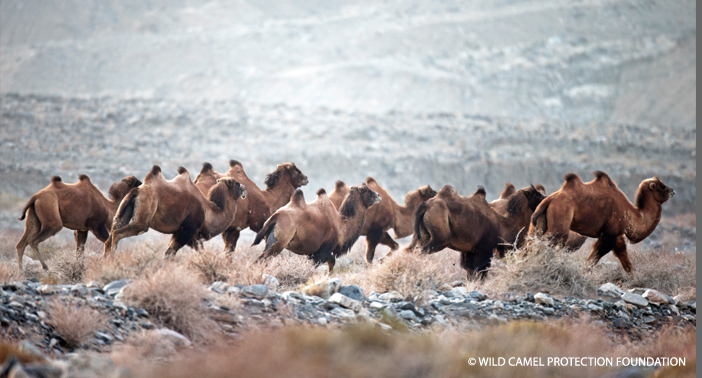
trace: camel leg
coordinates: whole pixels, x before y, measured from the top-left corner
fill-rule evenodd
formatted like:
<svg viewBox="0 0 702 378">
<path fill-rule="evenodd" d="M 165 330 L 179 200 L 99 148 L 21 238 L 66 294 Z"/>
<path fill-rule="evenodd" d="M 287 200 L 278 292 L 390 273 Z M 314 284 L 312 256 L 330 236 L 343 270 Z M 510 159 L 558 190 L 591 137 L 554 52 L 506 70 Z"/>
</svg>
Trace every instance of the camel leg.
<svg viewBox="0 0 702 378">
<path fill-rule="evenodd" d="M 129 237 L 138 235 L 145 232 L 149 230 L 149 223 L 144 223 L 133 221 L 128 224 L 124 227 L 117 230 L 113 230 L 106 242 L 104 248 L 103 257 L 112 252 L 117 248 L 118 243 L 121 239 Z"/>
<path fill-rule="evenodd" d="M 37 217 L 41 223 L 41 228 L 38 234 L 33 238 L 29 240 L 29 244 L 32 249 L 37 255 L 41 263 L 44 270 L 48 270 L 48 267 L 44 261 L 38 249 L 38 244 L 55 235 L 63 228 L 57 203 L 52 206 L 42 206 L 39 199 L 35 203 L 34 209 Z"/>
<path fill-rule="evenodd" d="M 224 248 L 225 252 L 230 253 L 230 254 L 234 252 L 236 247 L 237 242 L 240 235 L 240 230 L 231 226 L 222 233 L 222 237 L 224 241 Z"/>
<path fill-rule="evenodd" d="M 367 249 L 366 250 L 366 260 L 368 264 L 371 264 L 373 260 L 376 248 L 381 239 L 382 239 L 383 233 L 382 229 L 375 228 L 369 230 L 366 236 Z"/>
<path fill-rule="evenodd" d="M 333 255 L 327 260 L 328 268 L 328 275 L 331 275 L 333 271 L 335 264 L 336 260 L 334 256 Z"/>
<path fill-rule="evenodd" d="M 587 241 L 587 237 L 579 234 L 572 231 L 570 231 L 569 234 L 566 244 L 566 249 L 567 247 L 568 251 L 574 252 L 580 249 L 585 242 Z"/>
<path fill-rule="evenodd" d="M 16 246 L 19 268 L 22 272 L 22 262 L 25 249 L 29 245 L 29 241 L 36 237 L 42 227 L 34 211 L 33 207 L 30 207 L 27 211 L 25 221 L 25 227 L 24 232 L 21 238 L 18 242 Z"/>
<path fill-rule="evenodd" d="M 296 233 L 294 229 L 286 229 L 277 224 L 272 231 L 266 237 L 266 245 L 262 255 L 257 259 L 262 260 L 267 259 L 271 257 L 276 256 L 286 247 L 293 238 Z"/>
<path fill-rule="evenodd" d="M 84 231 L 74 230 L 74 238 L 76 242 L 76 256 L 83 255 L 88 235 L 88 231 Z"/>
<path fill-rule="evenodd" d="M 587 260 L 590 264 L 595 265 L 597 264 L 599 260 L 612 250 L 615 246 L 617 242 L 617 238 L 610 236 L 600 236 L 594 244 L 592 248 L 591 252 L 587 258 Z"/>
<path fill-rule="evenodd" d="M 627 273 L 632 274 L 633 267 L 628 255 L 626 241 L 624 235 L 619 235 L 616 240 L 616 243 L 613 250 L 615 256 L 619 259 L 621 264 L 623 268 Z"/>
<path fill-rule="evenodd" d="M 90 230 L 96 238 L 100 241 L 104 243 L 106 242 L 110 235 L 109 231 L 105 225 L 104 224 L 100 224 L 100 225 Z"/>
<path fill-rule="evenodd" d="M 119 224 L 128 223 L 121 228 L 117 228 L 118 222 L 113 223 L 111 232 L 104 245 L 103 257 L 112 252 L 117 248 L 118 243 L 121 239 L 141 234 L 148 231 L 151 222 L 158 208 L 158 201 L 149 197 L 149 193 L 140 193 L 141 195 L 135 199 L 138 204 L 134 211 L 129 219 L 121 219 Z"/>
<path fill-rule="evenodd" d="M 487 273 L 487 269 L 490 267 L 494 249 L 497 244 L 497 237 L 493 235 L 489 235 L 482 238 L 474 247 L 470 252 L 461 252 L 461 265 L 467 272 L 467 278 L 471 279 L 473 274 L 477 273 L 481 280 L 485 279 Z"/>
<path fill-rule="evenodd" d="M 200 225 L 196 222 L 195 222 L 188 216 L 183 222 L 179 230 L 175 233 L 172 236 L 167 249 L 165 252 L 165 258 L 170 259 L 174 257 L 177 251 L 185 245 L 191 244 Z"/>
<path fill-rule="evenodd" d="M 399 244 L 389 235 L 387 231 L 385 232 L 384 232 L 381 241 L 380 239 L 380 244 L 387 245 L 390 249 L 390 251 L 382 258 L 385 258 L 391 256 L 393 252 L 399 249 Z"/>
</svg>

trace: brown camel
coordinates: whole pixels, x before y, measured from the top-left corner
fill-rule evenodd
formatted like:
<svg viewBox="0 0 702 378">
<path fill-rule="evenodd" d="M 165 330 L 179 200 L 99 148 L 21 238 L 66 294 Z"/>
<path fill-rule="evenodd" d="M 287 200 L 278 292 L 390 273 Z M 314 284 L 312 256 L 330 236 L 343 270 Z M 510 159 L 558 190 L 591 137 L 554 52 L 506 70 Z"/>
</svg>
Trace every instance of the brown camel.
<svg viewBox="0 0 702 378">
<path fill-rule="evenodd" d="M 306 204 L 302 190 L 297 189 L 292 195 L 289 203 L 274 213 L 266 222 L 263 227 L 258 233 L 253 244 L 256 245 L 266 238 L 266 245 L 263 253 L 260 258 L 263 259 L 278 255 L 285 248 L 297 254 L 307 255 L 317 264 L 327 262 L 330 275 L 334 268 L 336 257 L 347 253 L 360 235 L 368 208 L 381 200 L 380 196 L 365 184 L 351 187 L 338 212 L 334 207 L 323 188 L 318 191 L 316 199 L 312 203 Z"/>
<path fill-rule="evenodd" d="M 519 249 L 524 243 L 528 232 L 532 214 L 541 201 L 545 198 L 545 190 L 542 185 L 534 185 L 523 188 L 517 191 L 512 183 L 507 183 L 499 199 L 488 204 L 495 212 L 503 217 L 512 219 L 512 222 L 504 222 L 500 230 L 499 242 L 496 251 L 499 258 L 504 257 L 505 252 L 511 249 L 515 246 Z"/>
<path fill-rule="evenodd" d="M 368 177 L 365 184 L 372 190 L 378 193 L 382 201 L 368 209 L 361 235 L 366 236 L 367 247 L 366 252 L 366 262 L 372 263 L 376 248 L 379 243 L 388 246 L 391 250 L 388 255 L 400 247 L 387 232 L 392 227 L 396 238 L 405 238 L 413 233 L 413 216 L 419 204 L 435 196 L 436 192 L 429 185 L 421 187 L 406 194 L 404 206 L 400 205 L 372 178 Z M 330 201 L 334 204 L 335 208 L 339 209 L 342 201 L 350 189 L 343 181 L 337 181 L 334 189 L 329 196 Z"/>
<path fill-rule="evenodd" d="M 74 230 L 74 235 L 76 243 L 76 254 L 82 253 L 90 230 L 101 242 L 105 242 L 109 236 L 109 230 L 112 226 L 112 219 L 118 207 L 120 202 L 131 189 L 140 186 L 141 182 L 134 176 L 125 177 L 119 182 L 112 184 L 108 191 L 109 199 L 94 185 L 86 175 L 80 175 L 78 183 L 70 184 L 65 184 L 59 176 L 54 176 L 48 186 L 32 196 L 25 206 L 19 220 L 25 220 L 25 231 L 16 246 L 20 270 L 22 270 L 22 261 L 25 250 L 28 244 L 38 257 L 44 270 L 48 269 L 38 249 L 38 244 L 59 232 L 64 227 Z"/>
<path fill-rule="evenodd" d="M 597 239 L 587 260 L 595 265 L 601 258 L 612 250 L 626 272 L 631 273 L 633 268 L 627 253 L 626 239 L 635 244 L 645 239 L 654 231 L 661 217 L 662 204 L 675 195 L 675 191 L 656 177 L 642 181 L 635 195 L 635 203 L 633 205 L 606 173 L 597 170 L 593 181 L 584 184 L 577 174 L 570 173 L 564 176 L 565 182 L 559 190 L 546 198 L 537 208 L 532 217 L 532 227 L 529 233 L 537 236 L 543 234 L 557 243 L 564 243 L 568 237 L 569 231 L 574 231 L 584 236 Z"/>
<path fill-rule="evenodd" d="M 248 196 L 238 201 L 237 213 L 233 222 L 222 234 L 225 245 L 225 251 L 233 252 L 236 246 L 241 231 L 248 228 L 257 233 L 262 227 L 265 221 L 278 209 L 288 203 L 294 190 L 309 183 L 307 177 L 292 163 L 281 164 L 271 173 L 267 175 L 264 182 L 267 186 L 266 190 L 260 190 L 253 181 L 248 178 L 241 163 L 235 160 L 230 160 L 230 170 L 224 174 L 217 173 L 209 163 L 205 163 L 200 173 L 194 182 L 204 195 L 214 184 L 216 179 L 223 177 L 231 177 L 241 183 L 247 188 Z"/>
<path fill-rule="evenodd" d="M 106 242 L 103 257 L 114 250 L 121 239 L 146 232 L 150 228 L 165 234 L 173 234 L 165 254 L 167 258 L 173 257 L 177 251 L 185 245 L 198 248 L 201 241 L 208 240 L 224 231 L 232 222 L 237 210 L 237 199 L 246 197 L 246 188 L 235 180 L 227 177 L 218 179 L 205 198 L 191 180 L 188 171 L 181 166 L 178 170 L 178 175 L 172 180 L 166 180 L 162 174 L 159 166 L 155 165 L 146 176 L 142 185 L 132 190 L 121 203 L 114 218 L 111 234 Z"/>
<path fill-rule="evenodd" d="M 508 211 L 508 216 L 502 216 L 490 207 L 485 198 L 486 194 L 485 190 L 482 186 L 472 195 L 467 197 L 459 195 L 452 186 L 446 184 L 435 197 L 426 201 L 420 205 L 415 214 L 413 239 L 407 250 L 418 250 L 425 254 L 438 252 L 446 248 L 450 248 L 461 252 L 461 266 L 467 270 L 469 276 L 477 272 L 481 277 L 485 276 L 486 270 L 490 265 L 494 250 L 498 247 L 499 239 L 502 229 L 512 229 L 519 220 L 518 211 Z M 524 204 L 544 198 L 542 194 L 530 187 L 531 197 L 524 195 L 513 196 L 507 204 L 507 209 L 521 209 Z"/>
</svg>

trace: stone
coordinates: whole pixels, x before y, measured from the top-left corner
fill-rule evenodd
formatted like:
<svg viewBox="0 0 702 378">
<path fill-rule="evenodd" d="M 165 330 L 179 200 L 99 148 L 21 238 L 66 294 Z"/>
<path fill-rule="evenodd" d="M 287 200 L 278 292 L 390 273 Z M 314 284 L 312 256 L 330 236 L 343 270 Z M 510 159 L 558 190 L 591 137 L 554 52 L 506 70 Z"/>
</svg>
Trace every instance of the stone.
<svg viewBox="0 0 702 378">
<path fill-rule="evenodd" d="M 554 306 L 554 302 L 553 298 L 549 295 L 544 293 L 537 293 L 534 297 L 535 303 L 552 307 Z"/>
<path fill-rule="evenodd" d="M 440 285 L 438 289 L 443 292 L 452 290 L 452 288 L 454 287 L 447 283 L 444 283 Z"/>
<path fill-rule="evenodd" d="M 636 294 L 632 292 L 626 292 L 620 297 L 626 302 L 640 307 L 644 307 L 648 306 L 648 300 L 642 296 L 638 294 Z"/>
<path fill-rule="evenodd" d="M 613 323 L 614 327 L 619 328 L 627 328 L 629 327 L 629 323 L 627 320 L 620 318 L 615 318 L 613 321 Z"/>
<path fill-rule="evenodd" d="M 696 312 L 696 301 L 692 301 L 692 302 L 687 303 L 687 307 L 688 307 L 694 312 Z"/>
<path fill-rule="evenodd" d="M 458 281 L 454 281 L 450 284 L 452 287 L 456 287 L 463 286 L 463 281 L 457 280 Z"/>
<path fill-rule="evenodd" d="M 302 289 L 302 293 L 311 296 L 316 296 L 324 299 L 328 299 L 332 294 L 336 293 L 341 285 L 340 279 L 336 278 L 332 278 L 319 281 L 311 285 L 306 286 Z"/>
<path fill-rule="evenodd" d="M 551 307 L 544 307 L 542 310 L 544 314 L 548 315 L 552 315 L 555 314 L 555 309 Z"/>
<path fill-rule="evenodd" d="M 280 284 L 279 280 L 274 276 L 266 274 L 262 275 L 263 280 L 263 284 L 267 286 L 271 291 L 275 291 L 279 288 Z"/>
<path fill-rule="evenodd" d="M 501 317 L 495 314 L 492 314 L 487 318 L 488 322 L 489 322 L 493 324 L 500 324 L 508 322 L 506 321 L 508 320 L 503 317 Z"/>
<path fill-rule="evenodd" d="M 379 310 L 385 307 L 386 307 L 386 305 L 382 303 L 377 301 L 372 301 L 369 306 L 370 308 L 375 310 Z"/>
<path fill-rule="evenodd" d="M 114 296 L 115 295 L 124 287 L 130 284 L 133 281 L 130 279 L 120 279 L 122 280 L 117 280 L 109 283 L 103 287 L 103 291 L 104 291 L 106 295 Z"/>
<path fill-rule="evenodd" d="M 650 302 L 658 304 L 668 304 L 669 302 L 667 296 L 653 289 L 648 289 L 643 293 L 643 297 L 647 299 Z"/>
<path fill-rule="evenodd" d="M 231 286 L 227 288 L 226 292 L 230 294 L 237 294 L 241 292 L 241 288 L 237 286 Z"/>
<path fill-rule="evenodd" d="M 680 311 L 677 306 L 673 304 L 669 304 L 668 307 L 673 313 L 679 316 L 680 315 Z"/>
<path fill-rule="evenodd" d="M 455 287 L 450 291 L 457 297 L 463 297 L 468 295 L 468 293 L 465 287 Z"/>
<path fill-rule="evenodd" d="M 447 326 L 448 324 L 443 315 L 436 315 L 434 318 L 435 321 L 440 324 L 444 326 Z"/>
<path fill-rule="evenodd" d="M 268 286 L 261 284 L 257 284 L 255 285 L 245 286 L 241 291 L 243 295 L 254 298 L 261 299 L 265 298 L 268 294 L 269 290 Z"/>
<path fill-rule="evenodd" d="M 72 294 L 77 295 L 83 297 L 87 295 L 88 293 L 88 289 L 86 285 L 82 284 L 75 284 L 70 289 Z"/>
<path fill-rule="evenodd" d="M 46 295 L 50 295 L 54 294 L 58 292 L 58 290 L 55 286 L 51 285 L 41 285 L 36 288 L 36 290 L 39 294 Z"/>
<path fill-rule="evenodd" d="M 352 310 L 343 308 L 339 307 L 341 308 L 336 308 L 329 312 L 333 315 L 343 319 L 355 319 L 355 312 Z"/>
<path fill-rule="evenodd" d="M 317 319 L 317 323 L 322 326 L 326 326 L 327 324 L 328 323 L 326 318 L 324 317 L 320 317 Z"/>
<path fill-rule="evenodd" d="M 113 341 L 113 337 L 108 334 L 101 332 L 97 331 L 99 332 L 95 332 L 95 336 L 100 339 L 104 340 L 105 342 L 110 343 Z"/>
<path fill-rule="evenodd" d="M 360 286 L 356 285 L 346 285 L 348 286 L 343 286 L 339 289 L 339 293 L 340 293 L 348 297 L 357 301 L 364 301 L 365 297 L 363 290 Z"/>
<path fill-rule="evenodd" d="M 682 318 L 688 321 L 695 321 L 696 319 L 696 317 L 691 315 L 685 314 L 681 316 L 683 317 Z"/>
<path fill-rule="evenodd" d="M 474 290 L 470 292 L 469 291 L 468 296 L 471 298 L 476 300 L 477 301 L 485 301 L 483 300 L 487 299 L 487 295 L 484 294 Z"/>
<path fill-rule="evenodd" d="M 329 299 L 330 302 L 339 304 L 341 306 L 352 310 L 355 312 L 359 312 L 362 307 L 362 302 L 348 297 L 338 292 L 332 295 Z"/>
<path fill-rule="evenodd" d="M 603 296 L 615 298 L 619 298 L 624 292 L 619 287 L 612 283 L 606 283 L 602 285 L 597 289 L 597 291 L 598 295 Z"/>
<path fill-rule="evenodd" d="M 380 300 L 389 301 L 395 302 L 404 300 L 405 296 L 404 296 L 400 293 L 396 291 L 391 291 L 380 295 L 379 298 Z"/>
<path fill-rule="evenodd" d="M 398 313 L 398 317 L 402 319 L 409 320 L 415 320 L 417 319 L 415 314 L 413 311 L 409 310 L 403 310 Z"/>
<path fill-rule="evenodd" d="M 216 292 L 214 293 L 222 294 L 227 291 L 227 290 L 230 286 L 228 283 L 220 281 L 214 281 L 210 287 L 210 290 Z"/>
<path fill-rule="evenodd" d="M 586 307 L 593 312 L 600 312 L 604 309 L 603 308 L 597 305 L 593 304 L 590 304 Z"/>
<path fill-rule="evenodd" d="M 648 324 L 652 323 L 656 321 L 656 318 L 653 316 L 646 316 L 641 320 L 645 323 Z"/>
<path fill-rule="evenodd" d="M 31 356 L 33 360 L 44 363 L 49 362 L 48 358 L 44 355 L 42 351 L 30 342 L 26 340 L 21 342 L 18 346 L 19 351 L 27 356 Z"/>
</svg>

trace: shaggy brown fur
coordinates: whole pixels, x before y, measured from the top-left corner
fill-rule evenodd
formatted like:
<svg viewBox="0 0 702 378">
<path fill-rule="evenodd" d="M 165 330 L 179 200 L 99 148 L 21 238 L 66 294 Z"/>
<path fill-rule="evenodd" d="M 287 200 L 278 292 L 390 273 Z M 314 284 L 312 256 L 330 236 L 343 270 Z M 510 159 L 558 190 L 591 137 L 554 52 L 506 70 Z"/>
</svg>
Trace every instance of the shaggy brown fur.
<svg viewBox="0 0 702 378">
<path fill-rule="evenodd" d="M 625 237 L 632 243 L 638 243 L 650 235 L 656 227 L 661 217 L 662 204 L 675 195 L 675 191 L 656 177 L 644 180 L 640 185 L 635 196 L 635 203 L 633 205 L 606 173 L 596 170 L 594 180 L 584 184 L 580 178 L 572 173 L 565 175 L 565 182 L 560 190 L 547 197 L 533 213 L 530 234 L 537 235 L 543 234 L 555 242 L 561 244 L 566 241 L 571 230 L 584 236 L 598 238 L 587 260 L 595 265 L 604 255 L 613 250 L 626 272 L 631 273 L 633 268 L 628 256 Z"/>
<path fill-rule="evenodd" d="M 367 247 L 366 252 L 366 262 L 372 263 L 376 248 L 379 243 L 388 246 L 391 250 L 389 254 L 398 249 L 399 246 L 387 232 L 392 227 L 396 238 L 402 238 L 411 235 L 413 231 L 413 219 L 414 213 L 419 205 L 426 200 L 435 196 L 436 192 L 428 185 L 407 193 L 404 206 L 400 205 L 372 178 L 368 177 L 365 184 L 381 196 L 381 202 L 368 209 L 361 235 L 366 236 Z M 343 181 L 337 181 L 334 190 L 329 196 L 330 200 L 338 210 L 349 189 Z"/>
<path fill-rule="evenodd" d="M 363 227 L 368 208 L 381 200 L 380 196 L 365 184 L 351 187 L 349 193 L 337 211 L 322 188 L 317 193 L 317 198 L 311 203 L 306 203 L 302 191 L 297 189 L 292 196 L 289 203 L 274 213 L 266 222 L 263 227 L 258 233 L 253 244 L 256 245 L 266 238 L 266 246 L 260 258 L 264 259 L 277 255 L 285 248 L 297 254 L 309 256 L 317 264 L 327 262 L 330 274 L 335 264 L 336 257 L 345 254 L 357 240 Z"/>
<path fill-rule="evenodd" d="M 505 252 L 513 248 L 514 246 L 521 247 L 526 239 L 532 214 L 541 201 L 546 198 L 545 193 L 540 190 L 544 188 L 541 185 L 525 187 L 516 192 L 514 185 L 507 183 L 505 189 L 498 200 L 493 201 L 489 205 L 493 210 L 503 217 L 513 218 L 513 222 L 504 222 L 504 226 L 500 228 L 500 241 L 496 250 L 498 258 L 504 257 Z"/>
<path fill-rule="evenodd" d="M 522 202 L 527 204 L 531 201 L 537 201 L 544 196 L 532 188 L 528 188 L 537 194 L 532 193 L 529 199 L 525 195 L 513 196 L 507 204 L 508 216 L 502 216 L 491 208 L 485 198 L 486 193 L 484 188 L 480 187 L 474 194 L 468 197 L 459 195 L 452 186 L 446 184 L 435 197 L 426 201 L 420 205 L 415 214 L 413 239 L 407 250 L 418 250 L 422 253 L 434 253 L 447 248 L 451 248 L 461 252 L 461 266 L 467 270 L 469 276 L 476 272 L 483 277 L 490 264 L 493 252 L 498 246 L 501 229 L 514 228 L 519 219 L 519 211 L 523 206 Z"/>
<path fill-rule="evenodd" d="M 241 183 L 247 188 L 248 196 L 238 201 L 237 213 L 233 222 L 222 234 L 225 245 L 225 251 L 233 252 L 235 248 L 241 231 L 248 228 L 257 233 L 262 227 L 265 221 L 278 209 L 288 203 L 294 190 L 309 183 L 307 177 L 292 163 L 280 164 L 275 171 L 266 176 L 265 183 L 267 187 L 264 191 L 260 190 L 253 181 L 248 178 L 241 163 L 235 160 L 230 160 L 230 170 L 224 174 L 217 173 L 209 163 L 204 164 L 202 170 L 195 180 L 195 184 L 204 195 L 214 184 L 216 179 L 223 177 L 231 177 Z"/>
<path fill-rule="evenodd" d="M 112 219 L 123 197 L 133 188 L 137 187 L 142 184 L 136 177 L 132 176 L 125 177 L 119 182 L 112 184 L 108 191 L 110 198 L 106 198 L 98 188 L 93 185 L 87 175 L 80 175 L 78 183 L 70 184 L 64 184 L 59 176 L 54 176 L 50 185 L 35 194 L 26 204 L 19 220 L 25 220 L 25 231 L 16 246 L 20 270 L 22 270 L 22 261 L 25 250 L 28 244 L 39 258 L 43 268 L 48 269 L 38 250 L 38 244 L 59 232 L 64 227 L 74 230 L 77 255 L 83 252 L 89 231 L 93 233 L 100 241 L 105 242 L 109 236 L 109 230 L 112 226 Z"/>
<path fill-rule="evenodd" d="M 218 235 L 231 224 L 236 213 L 238 199 L 246 197 L 247 191 L 245 187 L 232 178 L 219 178 L 205 198 L 191 180 L 188 171 L 181 166 L 178 171 L 179 175 L 169 181 L 165 179 L 159 166 L 153 166 L 151 172 L 146 175 L 143 185 L 131 191 L 121 203 L 114 218 L 112 232 L 106 243 L 103 256 L 113 251 L 121 239 L 143 233 L 150 228 L 159 232 L 173 235 L 165 253 L 166 257 L 171 258 L 184 244 L 198 249 L 198 243 Z"/>
</svg>

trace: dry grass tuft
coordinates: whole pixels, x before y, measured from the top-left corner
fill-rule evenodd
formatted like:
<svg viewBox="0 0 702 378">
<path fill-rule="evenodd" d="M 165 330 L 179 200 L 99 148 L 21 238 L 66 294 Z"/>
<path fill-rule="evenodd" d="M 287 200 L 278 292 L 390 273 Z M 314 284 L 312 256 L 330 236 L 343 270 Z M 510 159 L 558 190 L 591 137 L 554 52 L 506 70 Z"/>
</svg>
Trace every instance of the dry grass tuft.
<svg viewBox="0 0 702 378">
<path fill-rule="evenodd" d="M 382 293 L 390 291 L 397 291 L 405 295 L 408 300 L 414 301 L 419 299 L 423 291 L 430 289 L 435 290 L 443 284 L 458 280 L 465 279 L 465 271 L 458 266 L 459 255 L 455 252 L 447 250 L 430 256 L 422 256 L 412 253 L 398 251 L 387 257 L 381 262 L 374 263 L 371 268 L 360 274 L 346 276 L 347 280 L 364 288 L 365 292 L 376 291 Z"/>
<path fill-rule="evenodd" d="M 157 266 L 164 262 L 160 254 L 145 246 L 131 246 L 121 251 L 116 252 L 105 258 L 100 257 L 89 260 L 87 266 L 84 277 L 86 281 L 95 281 L 103 285 L 113 281 L 125 278 L 130 278 L 134 279 L 140 276 L 146 269 Z"/>
<path fill-rule="evenodd" d="M 69 347 L 74 348 L 78 347 L 84 342 L 91 338 L 96 331 L 105 326 L 107 322 L 105 315 L 85 305 L 73 304 L 65 303 L 59 300 L 55 300 L 49 304 L 49 316 L 47 323 L 55 329 L 65 340 Z"/>
<path fill-rule="evenodd" d="M 55 253 L 52 260 L 49 265 L 58 275 L 58 281 L 62 284 L 73 284 L 82 282 L 85 271 L 87 258 L 82 254 L 76 255 L 75 251 L 69 250 L 62 250 Z"/>
<path fill-rule="evenodd" d="M 152 317 L 164 326 L 185 335 L 194 341 L 204 341 L 215 328 L 215 323 L 207 317 L 202 301 L 210 294 L 197 274 L 181 265 L 173 263 L 167 263 L 157 268 L 150 269 L 135 279 L 133 283 L 126 287 L 124 291 L 124 301 L 129 305 L 146 309 Z"/>
<path fill-rule="evenodd" d="M 24 277 L 23 273 L 20 271 L 17 265 L 14 261 L 0 261 L 0 283 L 6 283 L 14 281 L 22 280 Z"/>
<path fill-rule="evenodd" d="M 186 259 L 188 267 L 199 274 L 203 281 L 210 284 L 216 281 L 228 281 L 232 270 L 231 258 L 226 252 L 219 250 L 217 251 L 211 248 L 205 248 L 200 251 L 192 251 L 192 253 L 188 254 Z"/>
<path fill-rule="evenodd" d="M 535 239 L 523 249 L 513 251 L 501 260 L 494 259 L 486 280 L 481 286 L 487 291 L 494 293 L 503 293 L 507 292 L 518 293 L 543 291 L 558 294 L 585 296 L 590 295 L 596 291 L 596 284 L 586 272 L 586 264 L 584 259 L 539 239 Z"/>
<path fill-rule="evenodd" d="M 626 274 L 618 263 L 607 265 L 598 265 L 591 273 L 594 282 L 612 282 L 624 288 L 652 288 L 672 296 L 681 295 L 688 300 L 694 299 L 696 291 L 696 255 L 677 252 L 654 250 L 645 250 L 632 249 L 628 252 L 634 268 L 633 275 Z"/>
</svg>

